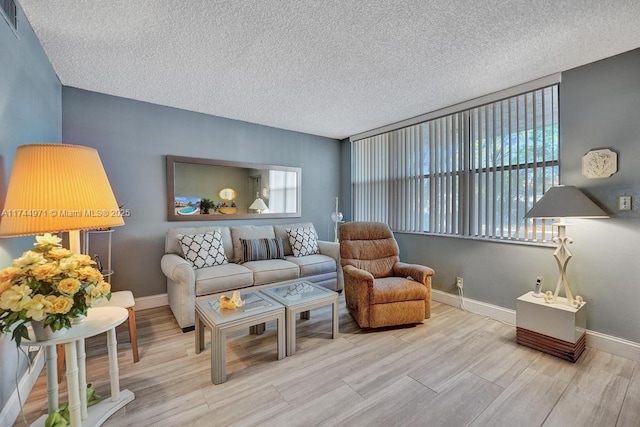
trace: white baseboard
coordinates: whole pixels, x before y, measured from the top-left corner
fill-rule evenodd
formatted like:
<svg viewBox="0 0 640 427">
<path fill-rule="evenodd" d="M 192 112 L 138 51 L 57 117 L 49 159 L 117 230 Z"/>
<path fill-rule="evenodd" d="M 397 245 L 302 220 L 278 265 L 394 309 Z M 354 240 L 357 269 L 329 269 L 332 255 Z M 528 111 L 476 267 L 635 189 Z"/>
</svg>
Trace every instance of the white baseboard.
<svg viewBox="0 0 640 427">
<path fill-rule="evenodd" d="M 18 390 L 20 391 L 20 396 L 23 405 L 25 403 L 44 366 L 45 359 L 43 350 L 38 352 L 32 363 L 32 369 L 26 372 L 19 381 L 18 389 L 13 391 L 6 403 L 0 414 L 0 426 L 9 426 L 14 424 L 18 417 L 21 411 L 20 402 L 18 395 Z"/>
<path fill-rule="evenodd" d="M 134 310 L 136 311 L 165 306 L 169 305 L 168 298 L 168 294 L 164 293 L 150 296 L 135 298 L 135 305 Z"/>
<path fill-rule="evenodd" d="M 586 346 L 613 354 L 636 361 L 640 361 L 640 344 L 630 341 L 594 331 L 586 330 Z M 464 304 L 469 311 L 500 321 L 516 326 L 516 312 L 513 310 L 464 297 Z M 434 289 L 432 292 L 432 299 L 434 301 L 461 308 L 460 299 L 457 295 Z"/>
</svg>

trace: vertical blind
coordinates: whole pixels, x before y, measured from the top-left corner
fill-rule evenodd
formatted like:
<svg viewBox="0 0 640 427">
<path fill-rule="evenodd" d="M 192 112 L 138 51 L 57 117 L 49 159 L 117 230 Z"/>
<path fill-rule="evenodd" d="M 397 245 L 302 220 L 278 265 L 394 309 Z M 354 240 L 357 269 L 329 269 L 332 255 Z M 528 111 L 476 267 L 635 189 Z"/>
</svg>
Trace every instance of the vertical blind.
<svg viewBox="0 0 640 427">
<path fill-rule="evenodd" d="M 547 240 L 552 236 L 548 220 L 524 220 L 524 215 L 549 187 L 559 184 L 558 85 L 548 87 L 390 132 L 358 140 L 353 143 L 352 172 L 354 219 L 386 222 L 396 231 L 423 231 L 432 233 L 518 240 Z"/>
</svg>

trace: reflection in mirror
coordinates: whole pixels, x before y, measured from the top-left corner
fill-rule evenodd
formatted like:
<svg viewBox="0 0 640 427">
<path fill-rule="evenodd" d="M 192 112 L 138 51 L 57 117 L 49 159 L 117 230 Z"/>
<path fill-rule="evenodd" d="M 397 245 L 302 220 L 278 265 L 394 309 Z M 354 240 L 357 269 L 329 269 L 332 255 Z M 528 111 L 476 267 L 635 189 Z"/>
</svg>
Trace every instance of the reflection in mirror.
<svg viewBox="0 0 640 427">
<path fill-rule="evenodd" d="M 216 220 L 254 218 L 300 217 L 300 190 L 301 168 L 224 161 L 167 155 L 167 186 L 168 220 Z M 260 204 L 260 209 L 254 208 L 258 198 L 265 204 Z"/>
</svg>

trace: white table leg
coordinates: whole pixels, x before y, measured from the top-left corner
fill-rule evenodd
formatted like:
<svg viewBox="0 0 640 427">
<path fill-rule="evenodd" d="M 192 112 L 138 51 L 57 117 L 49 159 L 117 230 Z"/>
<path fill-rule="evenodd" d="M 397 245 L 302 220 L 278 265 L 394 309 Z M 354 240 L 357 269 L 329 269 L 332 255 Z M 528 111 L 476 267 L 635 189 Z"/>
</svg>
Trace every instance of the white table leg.
<svg viewBox="0 0 640 427">
<path fill-rule="evenodd" d="M 79 389 L 81 405 L 81 417 L 84 421 L 88 416 L 87 409 L 87 395 L 86 366 L 85 339 L 79 339 L 76 343 L 77 348 L 78 372 Z"/>
<path fill-rule="evenodd" d="M 111 401 L 118 401 L 120 397 L 119 372 L 117 356 L 117 344 L 115 327 L 107 331 L 107 343 L 109 366 L 109 371 L 111 390 Z"/>
<path fill-rule="evenodd" d="M 47 391 L 48 409 L 48 413 L 51 413 L 57 409 L 59 405 L 58 396 L 58 386 L 57 363 L 57 356 L 56 345 L 45 346 L 47 376 Z"/>
<path fill-rule="evenodd" d="M 81 404 L 79 392 L 78 365 L 76 346 L 75 342 L 65 343 L 66 369 L 66 375 L 69 403 L 69 407 L 70 423 L 71 427 L 77 427 L 81 426 Z"/>
</svg>

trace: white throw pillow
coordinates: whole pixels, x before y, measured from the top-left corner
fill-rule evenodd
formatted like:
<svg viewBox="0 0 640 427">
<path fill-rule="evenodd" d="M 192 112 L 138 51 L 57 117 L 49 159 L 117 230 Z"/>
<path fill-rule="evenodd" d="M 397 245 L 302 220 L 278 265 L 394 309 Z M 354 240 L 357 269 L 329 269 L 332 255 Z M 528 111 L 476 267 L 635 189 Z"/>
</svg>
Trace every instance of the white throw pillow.
<svg viewBox="0 0 640 427">
<path fill-rule="evenodd" d="M 298 257 L 320 253 L 317 240 L 317 236 L 313 227 L 302 227 L 304 228 L 286 229 L 289 236 L 289 240 L 294 257 Z"/>
<path fill-rule="evenodd" d="M 179 241 L 184 254 L 184 258 L 191 263 L 195 269 L 220 265 L 228 263 L 222 242 L 222 237 L 220 231 L 216 230 L 202 234 L 190 235 L 176 235 Z"/>
</svg>

